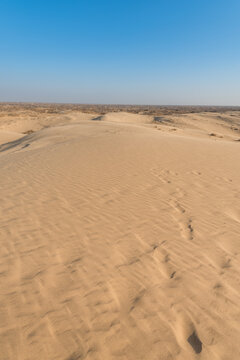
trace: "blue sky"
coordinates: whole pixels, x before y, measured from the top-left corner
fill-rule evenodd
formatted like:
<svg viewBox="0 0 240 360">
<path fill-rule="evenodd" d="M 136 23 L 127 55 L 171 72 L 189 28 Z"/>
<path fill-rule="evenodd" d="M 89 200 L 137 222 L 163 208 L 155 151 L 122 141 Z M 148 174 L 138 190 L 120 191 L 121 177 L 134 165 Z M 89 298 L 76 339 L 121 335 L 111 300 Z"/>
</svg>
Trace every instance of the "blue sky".
<svg viewBox="0 0 240 360">
<path fill-rule="evenodd" d="M 151 0 L 145 1 L 139 0 L 103 1 L 93 0 L 0 0 L 0 101 L 24 101 L 55 102 L 135 104 L 173 104 L 240 105 L 240 0 Z"/>
</svg>

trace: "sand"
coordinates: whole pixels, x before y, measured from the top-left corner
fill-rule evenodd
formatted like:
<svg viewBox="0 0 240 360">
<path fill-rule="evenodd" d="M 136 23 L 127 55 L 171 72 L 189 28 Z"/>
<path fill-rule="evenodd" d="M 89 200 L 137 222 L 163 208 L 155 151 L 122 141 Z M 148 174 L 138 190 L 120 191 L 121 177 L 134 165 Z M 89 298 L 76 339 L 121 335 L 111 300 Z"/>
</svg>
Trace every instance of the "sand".
<svg viewBox="0 0 240 360">
<path fill-rule="evenodd" d="M 130 113 L 86 114 L 74 111 L 67 114 L 41 115 L 33 119 L 26 114 L 0 118 L 0 187 L 1 191 L 0 204 L 0 360 L 116 360 L 188 360 L 192 359 L 211 360 L 238 360 L 240 356 L 239 342 L 240 336 L 240 148 L 240 112 L 169 115 L 157 118 Z"/>
</svg>

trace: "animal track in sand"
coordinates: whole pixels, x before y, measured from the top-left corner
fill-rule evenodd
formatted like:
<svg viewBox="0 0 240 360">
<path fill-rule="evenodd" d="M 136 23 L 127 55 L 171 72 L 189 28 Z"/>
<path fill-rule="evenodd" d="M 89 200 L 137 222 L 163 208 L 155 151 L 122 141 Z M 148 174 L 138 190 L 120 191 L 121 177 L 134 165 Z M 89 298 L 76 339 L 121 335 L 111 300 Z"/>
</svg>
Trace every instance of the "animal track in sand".
<svg viewBox="0 0 240 360">
<path fill-rule="evenodd" d="M 189 239 L 192 240 L 193 240 L 193 232 L 194 230 L 192 226 L 192 219 L 189 219 L 187 226 L 189 230 Z"/>
<path fill-rule="evenodd" d="M 128 266 L 130 266 L 139 262 L 140 262 L 140 259 L 138 258 L 131 258 L 129 262 L 120 264 L 116 266 L 118 268 Z"/>
<path fill-rule="evenodd" d="M 200 354 L 202 351 L 202 342 L 199 336 L 194 323 L 187 313 L 178 310 L 177 312 L 176 310 L 176 323 L 173 329 L 176 339 L 180 346 L 184 349 L 189 350 L 189 344 L 195 353 L 196 354 Z M 174 308 L 173 311 L 175 312 Z"/>
<path fill-rule="evenodd" d="M 158 265 L 161 272 L 166 279 L 173 279 L 176 273 L 176 272 L 173 268 L 172 264 L 170 262 L 170 255 L 163 249 L 158 251 L 157 251 L 154 256 L 158 261 L 159 262 Z"/>
<path fill-rule="evenodd" d="M 231 259 L 230 258 L 228 259 L 222 264 L 221 268 L 224 269 L 232 267 L 231 266 L 230 261 L 231 263 Z"/>
<path fill-rule="evenodd" d="M 172 204 L 172 206 L 174 209 L 182 214 L 183 214 L 187 211 L 182 207 L 184 206 L 180 205 L 178 201 L 174 201 Z"/>
<path fill-rule="evenodd" d="M 176 274 L 176 270 L 175 272 L 174 270 L 170 276 L 171 279 L 174 278 L 175 274 Z"/>
<path fill-rule="evenodd" d="M 79 360 L 83 359 L 83 355 L 82 352 L 76 352 L 72 353 L 68 358 L 67 356 L 66 360 Z"/>
<path fill-rule="evenodd" d="M 189 173 L 197 176 L 203 175 L 202 174 L 200 171 L 196 170 L 192 171 Z"/>
<path fill-rule="evenodd" d="M 130 308 L 130 312 L 134 310 L 137 305 L 141 300 L 144 295 L 145 295 L 146 291 L 146 289 L 142 289 L 144 290 L 140 291 L 138 295 L 133 299 L 132 306 Z"/>
<path fill-rule="evenodd" d="M 90 347 L 87 351 L 87 352 L 77 351 L 74 352 L 69 356 L 65 359 L 67 360 L 81 360 L 86 358 L 87 356 L 88 358 L 88 354 L 93 352 L 97 350 L 96 349 L 94 345 L 93 347 Z"/>
<path fill-rule="evenodd" d="M 161 181 L 162 183 L 167 184 L 167 183 L 170 184 L 172 183 L 172 178 L 176 178 L 177 175 L 178 177 L 178 173 L 167 169 L 160 169 L 160 170 L 157 168 L 153 168 L 150 170 L 152 174 L 153 175 Z"/>
<path fill-rule="evenodd" d="M 194 238 L 194 229 L 192 224 L 192 220 L 191 218 L 184 224 L 185 223 L 181 220 L 175 220 L 177 221 L 181 231 L 182 235 L 186 240 L 191 240 L 191 242 Z"/>
<path fill-rule="evenodd" d="M 197 335 L 195 331 L 193 331 L 193 333 L 189 336 L 187 340 L 188 342 L 192 347 L 196 354 L 197 354 L 201 353 L 202 349 L 202 343 Z"/>
</svg>

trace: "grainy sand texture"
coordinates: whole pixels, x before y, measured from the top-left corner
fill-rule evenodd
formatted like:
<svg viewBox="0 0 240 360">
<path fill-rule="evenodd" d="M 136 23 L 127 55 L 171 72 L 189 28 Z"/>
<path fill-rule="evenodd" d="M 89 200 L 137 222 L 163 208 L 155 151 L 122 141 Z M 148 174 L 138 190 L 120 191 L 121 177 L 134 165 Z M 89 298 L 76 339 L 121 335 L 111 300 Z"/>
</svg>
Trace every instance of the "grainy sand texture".
<svg viewBox="0 0 240 360">
<path fill-rule="evenodd" d="M 204 111 L 155 115 L 123 111 L 100 113 L 83 112 L 69 109 L 58 113 L 38 112 L 17 109 L 15 113 L 1 112 L 0 121 L 0 360 L 240 360 L 240 111 Z"/>
</svg>

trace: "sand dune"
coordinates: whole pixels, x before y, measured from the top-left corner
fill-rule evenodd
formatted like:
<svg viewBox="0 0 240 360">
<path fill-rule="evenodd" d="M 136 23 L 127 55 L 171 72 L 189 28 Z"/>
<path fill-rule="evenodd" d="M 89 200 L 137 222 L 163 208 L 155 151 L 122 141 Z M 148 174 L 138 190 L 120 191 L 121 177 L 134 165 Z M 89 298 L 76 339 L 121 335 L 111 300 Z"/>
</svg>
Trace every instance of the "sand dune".
<svg viewBox="0 0 240 360">
<path fill-rule="evenodd" d="M 149 115 L 134 114 L 126 112 L 120 111 L 122 112 L 112 112 L 102 115 L 95 117 L 94 120 L 104 121 L 122 123 L 128 124 L 126 123 L 135 124 L 145 124 L 152 123 L 154 119 L 153 116 Z"/>
<path fill-rule="evenodd" d="M 0 359 L 9 360 L 77 360 L 81 359 L 162 360 L 239 360 L 240 354 L 238 344 L 240 332 L 240 149 L 239 112 L 190 114 L 159 117 L 124 113 L 94 114 L 70 113 L 59 115 L 43 115 L 32 118 L 22 114 L 11 120 L 3 117 L 0 121 L 0 187 L 1 191 L 0 244 Z"/>
</svg>

